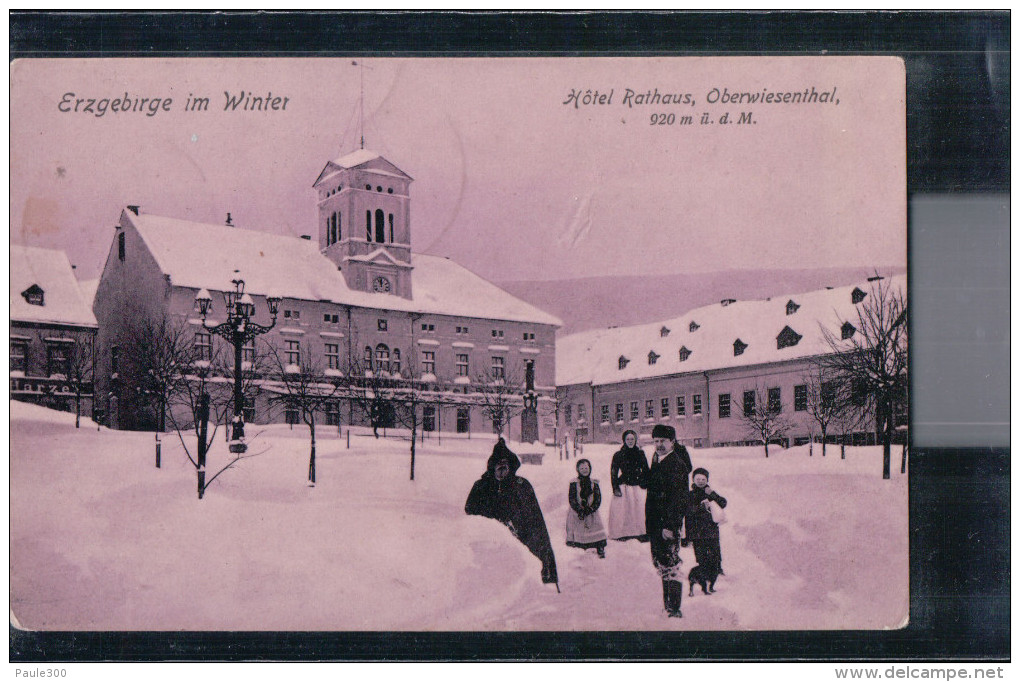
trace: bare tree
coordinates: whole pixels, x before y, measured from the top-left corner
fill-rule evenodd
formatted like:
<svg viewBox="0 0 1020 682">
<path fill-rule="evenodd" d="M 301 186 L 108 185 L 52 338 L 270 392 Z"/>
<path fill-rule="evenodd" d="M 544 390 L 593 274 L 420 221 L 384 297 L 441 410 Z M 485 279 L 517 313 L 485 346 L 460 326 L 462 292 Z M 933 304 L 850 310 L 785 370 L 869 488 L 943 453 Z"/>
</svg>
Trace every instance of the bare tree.
<svg viewBox="0 0 1020 682">
<path fill-rule="evenodd" d="M 524 391 L 524 367 L 517 365 L 505 368 L 495 368 L 477 375 L 475 386 L 480 401 L 482 413 L 492 421 L 496 434 L 502 438 L 505 430 L 509 434 L 509 426 L 512 419 L 524 411 L 523 395 Z"/>
<path fill-rule="evenodd" d="M 96 334 L 94 330 L 75 330 L 64 332 L 60 343 L 54 350 L 59 354 L 52 359 L 55 365 L 50 368 L 51 376 L 61 376 L 73 394 L 75 403 L 76 428 L 80 428 L 80 422 L 83 397 L 94 393 L 94 384 L 99 357 L 99 348 L 96 341 Z M 45 342 L 42 338 L 40 333 L 40 341 Z"/>
<path fill-rule="evenodd" d="M 904 291 L 879 278 L 857 305 L 857 320 L 840 320 L 841 328 L 838 334 L 827 328 L 821 329 L 832 352 L 822 360 L 827 369 L 838 377 L 852 391 L 853 399 L 875 419 L 875 432 L 883 447 L 883 479 L 890 478 L 891 449 L 898 406 L 905 405 L 908 393 L 908 340 L 907 307 Z"/>
<path fill-rule="evenodd" d="M 358 410 L 370 424 L 375 438 L 380 438 L 378 429 L 392 423 L 395 418 L 392 400 L 395 394 L 396 382 L 386 373 L 374 369 L 352 358 L 350 365 L 349 378 L 347 383 L 349 400 L 352 406 Z"/>
<path fill-rule="evenodd" d="M 819 427 L 822 441 L 822 456 L 826 456 L 826 446 L 828 437 L 833 428 L 839 423 L 842 416 L 841 412 L 847 408 L 844 402 L 840 400 L 839 381 L 822 365 L 816 363 L 802 379 L 806 388 L 806 411 L 813 421 Z"/>
<path fill-rule="evenodd" d="M 747 430 L 754 436 L 757 441 L 763 444 L 766 458 L 769 456 L 768 448 L 769 444 L 785 437 L 791 428 L 790 421 L 781 413 L 781 405 L 774 400 L 769 400 L 769 394 L 756 385 L 753 391 L 753 405 L 750 400 L 746 400 L 738 413 Z"/>
<path fill-rule="evenodd" d="M 191 368 L 196 358 L 195 329 L 184 320 L 164 315 L 156 318 L 143 318 L 128 329 L 124 346 L 124 385 L 126 390 L 134 393 L 137 400 L 135 411 L 142 407 L 150 407 L 154 413 L 153 428 L 157 435 L 156 466 L 160 467 L 158 440 L 158 433 L 166 430 L 166 416 L 175 391 L 179 389 L 181 379 Z"/>
<path fill-rule="evenodd" d="M 337 399 L 341 392 L 341 381 L 339 377 L 327 376 L 318 363 L 310 359 L 307 351 L 302 353 L 298 362 L 293 362 L 293 358 L 283 358 L 275 346 L 269 345 L 269 362 L 272 368 L 273 378 L 263 383 L 265 387 L 274 389 L 269 398 L 270 405 L 281 405 L 287 410 L 296 411 L 302 422 L 309 428 L 310 450 L 308 473 L 309 484 L 314 486 L 316 482 L 316 416 L 319 411 L 324 411 L 327 404 Z"/>
</svg>

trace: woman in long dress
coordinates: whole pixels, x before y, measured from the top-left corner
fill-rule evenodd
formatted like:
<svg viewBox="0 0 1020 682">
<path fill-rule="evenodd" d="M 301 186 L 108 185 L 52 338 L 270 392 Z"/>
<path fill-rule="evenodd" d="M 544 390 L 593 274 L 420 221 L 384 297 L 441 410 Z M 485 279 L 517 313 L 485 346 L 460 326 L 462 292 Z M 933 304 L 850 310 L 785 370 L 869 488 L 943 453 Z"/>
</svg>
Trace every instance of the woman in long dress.
<svg viewBox="0 0 1020 682">
<path fill-rule="evenodd" d="M 595 548 L 600 558 L 605 558 L 605 549 L 607 542 L 607 535 L 598 512 L 601 502 L 601 494 L 598 481 L 591 479 L 591 465 L 588 459 L 580 459 L 575 466 L 579 477 L 572 481 L 568 488 L 568 502 L 571 509 L 567 512 L 566 527 L 566 542 L 568 546 L 584 549 Z"/>
<path fill-rule="evenodd" d="M 637 445 L 637 433 L 631 429 L 623 433 L 623 447 L 614 454 L 611 465 L 611 481 L 614 495 L 611 505 L 609 519 L 609 536 L 615 540 L 637 539 L 643 542 L 648 542 L 645 526 L 645 504 L 647 480 L 649 466 L 644 452 Z"/>
</svg>

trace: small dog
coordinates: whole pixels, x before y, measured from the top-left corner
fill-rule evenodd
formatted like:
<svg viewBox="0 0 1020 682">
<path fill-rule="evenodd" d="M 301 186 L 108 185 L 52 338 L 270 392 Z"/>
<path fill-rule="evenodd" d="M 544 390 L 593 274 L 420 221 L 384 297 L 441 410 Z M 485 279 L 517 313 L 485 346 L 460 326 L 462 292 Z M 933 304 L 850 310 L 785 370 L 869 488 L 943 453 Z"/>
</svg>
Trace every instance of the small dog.
<svg viewBox="0 0 1020 682">
<path fill-rule="evenodd" d="M 689 594 L 691 598 L 694 594 L 694 587 L 697 583 L 701 588 L 704 594 L 710 594 L 715 592 L 714 586 L 718 576 L 718 572 L 711 570 L 707 567 L 699 565 L 695 565 L 688 573 L 688 578 L 690 587 Z"/>
</svg>

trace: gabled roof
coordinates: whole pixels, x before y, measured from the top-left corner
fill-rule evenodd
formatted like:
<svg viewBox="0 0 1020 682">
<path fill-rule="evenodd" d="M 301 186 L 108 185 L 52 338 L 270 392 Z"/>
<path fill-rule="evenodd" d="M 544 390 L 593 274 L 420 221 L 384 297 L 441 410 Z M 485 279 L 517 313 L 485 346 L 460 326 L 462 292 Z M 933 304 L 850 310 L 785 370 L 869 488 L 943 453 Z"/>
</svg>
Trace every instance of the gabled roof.
<svg viewBox="0 0 1020 682">
<path fill-rule="evenodd" d="M 837 340 L 841 339 L 841 327 L 844 320 L 856 324 L 858 306 L 851 301 L 851 292 L 856 288 L 869 293 L 874 285 L 867 283 L 858 287 L 850 286 L 795 294 L 798 308 L 794 327 L 786 313 L 787 296 L 755 301 L 737 301 L 726 305 L 716 304 L 694 309 L 679 317 L 636 326 L 587 331 L 557 339 L 556 362 L 557 386 L 591 382 L 598 385 L 663 376 L 769 363 L 821 355 L 831 351 L 822 331 L 823 325 Z M 631 362 L 621 371 L 616 360 L 622 355 L 631 358 L 646 355 L 650 349 L 661 356 L 654 365 Z M 794 345 L 777 349 L 777 339 L 787 326 L 803 337 Z M 906 276 L 887 277 L 884 286 L 906 291 Z M 734 356 L 734 343 L 737 338 L 748 345 L 740 355 Z M 689 358 L 681 363 L 678 352 L 683 346 L 691 351 Z M 675 330 L 668 337 L 662 338 L 659 331 L 663 325 Z M 689 331 L 693 319 L 701 326 L 694 332 Z"/>
<path fill-rule="evenodd" d="M 412 178 L 392 163 L 377 153 L 369 150 L 359 149 L 327 163 L 312 186 L 317 186 L 324 177 L 337 170 L 345 170 L 364 167 L 377 173 L 410 180 Z"/>
<path fill-rule="evenodd" d="M 66 254 L 62 251 L 23 246 L 12 244 L 10 248 L 11 267 L 10 278 L 10 318 L 14 321 L 61 324 L 96 327 L 97 321 L 91 310 L 91 303 L 83 295 Z M 21 293 L 36 285 L 45 292 L 44 306 L 29 304 Z"/>
<path fill-rule="evenodd" d="M 236 268 L 246 283 L 246 290 L 254 295 L 273 293 L 286 298 L 318 301 L 325 300 L 347 305 L 396 311 L 430 313 L 561 326 L 559 319 L 515 297 L 449 259 L 423 254 L 411 254 L 413 300 L 391 294 L 359 291 L 348 288 L 344 276 L 330 260 L 322 255 L 314 241 L 216 224 L 208 224 L 124 211 L 122 216 L 135 227 L 163 273 L 170 276 L 171 285 L 221 292 L 230 286 Z"/>
</svg>

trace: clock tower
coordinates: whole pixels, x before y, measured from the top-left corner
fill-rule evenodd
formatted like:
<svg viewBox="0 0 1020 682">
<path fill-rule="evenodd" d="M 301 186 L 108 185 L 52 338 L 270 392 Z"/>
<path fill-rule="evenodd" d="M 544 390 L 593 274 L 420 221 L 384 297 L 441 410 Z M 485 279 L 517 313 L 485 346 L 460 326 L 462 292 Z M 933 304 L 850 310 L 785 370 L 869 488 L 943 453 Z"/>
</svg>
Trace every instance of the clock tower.
<svg viewBox="0 0 1020 682">
<path fill-rule="evenodd" d="M 409 189 L 413 179 L 377 153 L 361 149 L 327 163 L 313 186 L 317 193 L 319 246 L 322 253 L 337 265 L 351 289 L 369 292 L 386 293 L 410 299 L 412 295 L 411 272 Z"/>
</svg>

